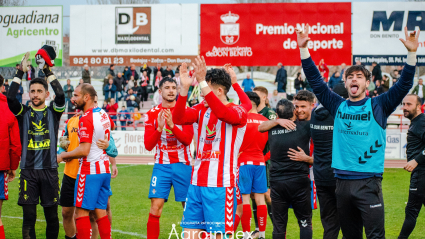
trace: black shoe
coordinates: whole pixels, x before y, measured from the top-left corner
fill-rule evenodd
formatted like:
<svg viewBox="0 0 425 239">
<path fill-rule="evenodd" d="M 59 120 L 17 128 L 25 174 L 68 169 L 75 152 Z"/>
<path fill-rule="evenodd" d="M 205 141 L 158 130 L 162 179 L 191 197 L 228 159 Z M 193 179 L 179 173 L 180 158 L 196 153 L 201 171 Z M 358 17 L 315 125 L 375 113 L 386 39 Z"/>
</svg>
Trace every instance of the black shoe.
<svg viewBox="0 0 425 239">
<path fill-rule="evenodd" d="M 254 238 L 258 238 L 259 234 L 259 232 L 260 231 L 256 230 L 252 232 L 251 237 L 254 239 Z"/>
</svg>

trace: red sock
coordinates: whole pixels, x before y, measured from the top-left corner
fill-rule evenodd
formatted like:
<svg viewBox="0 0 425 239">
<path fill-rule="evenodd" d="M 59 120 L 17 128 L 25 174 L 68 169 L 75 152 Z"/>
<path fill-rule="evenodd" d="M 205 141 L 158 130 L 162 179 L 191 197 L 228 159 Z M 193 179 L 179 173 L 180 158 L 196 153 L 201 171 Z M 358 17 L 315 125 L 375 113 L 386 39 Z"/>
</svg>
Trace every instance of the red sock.
<svg viewBox="0 0 425 239">
<path fill-rule="evenodd" d="M 97 220 L 96 221 L 98 226 L 99 234 L 101 238 L 102 239 L 110 239 L 112 238 L 111 231 L 111 227 L 110 222 L 107 215 Z"/>
<path fill-rule="evenodd" d="M 267 220 L 267 213 L 268 215 L 267 206 L 265 205 L 257 205 L 257 216 L 259 227 L 259 231 L 261 232 L 265 232 L 266 228 Z"/>
<path fill-rule="evenodd" d="M 250 204 L 244 204 L 243 207 L 243 212 L 242 217 L 241 219 L 243 232 L 250 232 L 251 220 L 252 217 L 251 206 Z"/>
<path fill-rule="evenodd" d="M 234 232 L 236 232 L 240 222 L 240 217 L 237 213 L 235 216 L 234 228 Z"/>
<path fill-rule="evenodd" d="M 4 226 L 2 226 L 4 225 L 0 226 L 0 239 L 5 239 Z"/>
<path fill-rule="evenodd" d="M 92 234 L 92 230 L 89 216 L 84 216 L 86 217 L 80 217 L 76 219 L 76 228 L 78 232 L 78 238 L 81 239 L 91 239 Z"/>
<path fill-rule="evenodd" d="M 160 231 L 160 227 L 159 220 L 160 216 L 152 215 L 154 214 L 149 214 L 149 217 L 147 225 L 147 239 L 158 239 Z"/>
</svg>

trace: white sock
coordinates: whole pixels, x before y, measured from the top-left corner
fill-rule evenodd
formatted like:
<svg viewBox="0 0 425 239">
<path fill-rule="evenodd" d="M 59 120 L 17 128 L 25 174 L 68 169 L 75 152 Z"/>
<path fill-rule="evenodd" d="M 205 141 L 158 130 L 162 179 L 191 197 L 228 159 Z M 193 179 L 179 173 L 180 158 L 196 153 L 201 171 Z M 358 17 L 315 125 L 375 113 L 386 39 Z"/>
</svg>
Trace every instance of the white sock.
<svg viewBox="0 0 425 239">
<path fill-rule="evenodd" d="M 265 231 L 260 231 L 259 234 L 259 238 L 265 238 Z"/>
<path fill-rule="evenodd" d="M 251 237 L 251 233 L 249 232 L 244 232 L 244 234 L 243 239 L 250 239 Z"/>
</svg>

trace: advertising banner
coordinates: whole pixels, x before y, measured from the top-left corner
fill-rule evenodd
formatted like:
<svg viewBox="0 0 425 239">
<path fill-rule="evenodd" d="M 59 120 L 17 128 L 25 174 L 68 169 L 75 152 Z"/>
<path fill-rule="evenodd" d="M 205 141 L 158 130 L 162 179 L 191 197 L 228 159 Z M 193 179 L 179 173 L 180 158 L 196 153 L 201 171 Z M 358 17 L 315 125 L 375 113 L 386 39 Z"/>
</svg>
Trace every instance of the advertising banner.
<svg viewBox="0 0 425 239">
<path fill-rule="evenodd" d="M 155 156 L 155 148 L 151 151 L 146 150 L 144 146 L 144 131 L 112 131 L 112 135 L 114 139 L 118 152 L 118 156 Z"/>
<path fill-rule="evenodd" d="M 239 66 L 275 66 L 280 62 L 284 65 L 301 65 L 295 30 L 309 24 L 311 28 L 309 35 L 311 39 L 308 46 L 312 58 L 316 61 L 324 60 L 327 65 L 338 65 L 342 63 L 351 64 L 351 3 L 254 3 L 252 4 L 201 4 L 201 54 L 205 56 L 208 65 L 222 65 L 229 63 Z"/>
<path fill-rule="evenodd" d="M 404 45 L 400 42 L 399 38 L 405 39 L 404 27 L 407 26 L 408 30 L 412 31 L 416 29 L 425 30 L 425 3 L 406 2 L 398 4 L 391 2 L 356 2 L 352 3 L 353 19 L 353 62 L 359 61 L 365 65 L 371 65 L 373 61 L 383 65 L 403 65 L 406 61 L 407 51 Z M 419 38 L 419 47 L 417 53 L 418 60 L 417 65 L 425 65 L 425 35 L 422 31 Z"/>
<path fill-rule="evenodd" d="M 35 54 L 44 44 L 51 45 L 55 50 L 57 55 L 55 62 L 55 66 L 62 66 L 62 16 L 62 6 L 31 6 L 27 7 L 0 7 L 0 46 L 0 67 L 13 67 L 22 60 L 23 55 L 28 51 L 30 52 L 30 59 L 35 65 Z"/>
<path fill-rule="evenodd" d="M 198 54 L 199 26 L 199 4 L 155 4 L 151 5 L 83 5 L 71 6 L 70 19 L 70 66 L 81 66 L 85 64 L 92 66 L 101 66 L 113 64 L 124 65 L 136 64 L 141 65 L 145 64 L 152 65 L 157 63 L 178 65 L 184 62 L 191 63 Z"/>
</svg>

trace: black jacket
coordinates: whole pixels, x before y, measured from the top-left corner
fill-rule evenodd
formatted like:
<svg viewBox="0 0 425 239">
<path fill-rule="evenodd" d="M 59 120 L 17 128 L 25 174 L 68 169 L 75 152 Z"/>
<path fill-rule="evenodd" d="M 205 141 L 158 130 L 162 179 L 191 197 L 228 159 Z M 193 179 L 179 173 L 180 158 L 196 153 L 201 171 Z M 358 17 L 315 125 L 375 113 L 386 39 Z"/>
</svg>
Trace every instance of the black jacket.
<svg viewBox="0 0 425 239">
<path fill-rule="evenodd" d="M 425 157 L 424 153 L 425 149 L 425 114 L 420 114 L 412 120 L 407 133 L 407 140 L 406 151 L 407 161 L 411 161 L 413 159 L 417 160 L 418 165 L 415 169 L 415 171 L 420 170 L 425 170 Z"/>
<path fill-rule="evenodd" d="M 286 84 L 287 82 L 287 72 L 284 68 L 283 65 L 277 72 L 275 80 L 275 82 L 280 82 Z"/>
<path fill-rule="evenodd" d="M 297 90 L 299 90 L 304 87 L 303 84 L 304 82 L 300 80 L 297 78 L 295 78 L 294 84 L 294 88 Z"/>
<path fill-rule="evenodd" d="M 151 78 L 152 69 L 151 69 L 148 65 L 146 69 L 143 69 L 143 67 L 140 68 L 141 75 L 143 75 L 143 72 L 146 71 L 147 71 L 147 75 L 150 80 Z"/>
<path fill-rule="evenodd" d="M 167 71 L 169 70 L 163 70 L 162 72 L 162 76 L 165 77 L 169 75 L 171 75 L 171 78 L 175 77 L 174 76 L 174 72 L 171 70 Z"/>
<path fill-rule="evenodd" d="M 375 76 L 374 81 L 378 80 L 382 80 L 382 72 L 379 64 L 378 64 L 373 68 L 372 72 L 372 76 Z"/>
<path fill-rule="evenodd" d="M 116 85 L 117 91 L 122 91 L 125 86 L 125 81 L 124 77 L 119 78 L 117 75 L 114 79 L 113 85 L 114 83 L 115 87 Z"/>
<path fill-rule="evenodd" d="M 153 72 L 154 70 L 154 75 L 153 79 L 156 79 L 157 74 L 158 70 L 161 71 L 162 77 L 164 77 L 163 70 L 164 69 L 160 68 L 159 69 L 156 67 L 155 66 Z"/>
<path fill-rule="evenodd" d="M 313 141 L 314 147 L 313 153 L 314 157 L 313 169 L 316 185 L 321 186 L 336 186 L 336 181 L 334 177 L 333 169 L 331 168 L 332 160 L 333 129 L 334 122 L 334 118 L 330 114 L 328 110 L 321 105 L 319 105 L 312 113 L 310 123 L 311 137 Z"/>
</svg>

